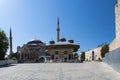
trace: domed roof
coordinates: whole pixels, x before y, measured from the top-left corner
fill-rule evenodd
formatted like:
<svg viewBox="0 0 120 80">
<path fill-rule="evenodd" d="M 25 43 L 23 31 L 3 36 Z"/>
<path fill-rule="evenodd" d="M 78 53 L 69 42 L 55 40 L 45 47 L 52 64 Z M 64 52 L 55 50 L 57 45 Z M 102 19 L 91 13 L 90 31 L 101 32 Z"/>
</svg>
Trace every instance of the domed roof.
<svg viewBox="0 0 120 80">
<path fill-rule="evenodd" d="M 65 38 L 61 38 L 60 40 L 61 42 L 65 42 L 67 40 Z"/>
<path fill-rule="evenodd" d="M 43 44 L 43 42 L 37 39 L 33 39 L 26 44 Z"/>
<path fill-rule="evenodd" d="M 55 44 L 55 42 L 56 41 L 52 40 L 48 42 L 51 44 Z"/>
<path fill-rule="evenodd" d="M 66 40 L 66 38 L 64 36 L 63 34 L 60 40 L 61 42 L 65 42 Z"/>
<path fill-rule="evenodd" d="M 71 37 L 68 41 L 70 43 L 74 43 L 74 41 Z"/>
</svg>

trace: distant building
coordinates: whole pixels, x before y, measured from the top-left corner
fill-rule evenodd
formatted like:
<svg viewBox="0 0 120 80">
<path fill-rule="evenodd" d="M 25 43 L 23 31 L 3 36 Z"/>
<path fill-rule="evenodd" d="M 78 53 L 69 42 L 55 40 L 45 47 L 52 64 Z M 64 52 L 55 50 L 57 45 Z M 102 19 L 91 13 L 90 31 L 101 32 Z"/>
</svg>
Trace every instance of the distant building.
<svg viewBox="0 0 120 80">
<path fill-rule="evenodd" d="M 93 49 L 91 49 L 87 51 L 85 51 L 85 60 L 88 61 L 101 60 L 102 60 L 101 53 L 102 46 L 98 47 Z"/>
<path fill-rule="evenodd" d="M 35 62 L 38 61 L 36 62 L 43 61 L 44 62 L 46 58 L 46 56 L 48 56 L 46 51 L 45 48 L 45 43 L 44 43 L 41 41 L 37 39 L 34 39 L 28 42 L 28 43 L 23 45 L 22 47 L 18 46 L 17 48 L 17 52 L 20 53 L 20 61 L 27 62 Z"/>
<path fill-rule="evenodd" d="M 55 62 L 66 62 L 73 61 L 73 53 L 78 51 L 79 47 L 80 47 L 79 44 L 75 44 L 74 42 L 75 41 L 71 39 L 67 41 L 66 40 L 66 39 L 63 35 L 62 38 L 59 38 L 60 36 L 59 32 L 60 33 L 59 19 L 58 17 L 57 27 L 56 32 L 57 30 L 57 40 L 55 44 L 55 41 L 52 40 L 49 42 L 50 44 L 46 46 L 46 48 L 50 54 L 51 56 L 52 61 Z"/>
<path fill-rule="evenodd" d="M 115 37 L 111 43 L 109 45 L 109 51 L 112 51 L 118 48 L 120 48 L 120 0 L 117 0 L 115 7 L 115 20 L 116 32 L 115 30 L 116 34 L 115 32 Z M 102 59 L 100 55 L 100 53 L 101 47 L 100 47 L 86 51 L 85 52 L 85 58 L 86 60 L 90 60 L 91 62 L 91 60 L 101 58 Z"/>
</svg>

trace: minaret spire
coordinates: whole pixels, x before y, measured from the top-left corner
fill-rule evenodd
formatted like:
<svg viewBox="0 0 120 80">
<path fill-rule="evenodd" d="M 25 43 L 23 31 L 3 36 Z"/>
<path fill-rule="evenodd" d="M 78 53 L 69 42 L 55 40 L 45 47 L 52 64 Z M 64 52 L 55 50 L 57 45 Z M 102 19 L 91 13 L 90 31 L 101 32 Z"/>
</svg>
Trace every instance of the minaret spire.
<svg viewBox="0 0 120 80">
<path fill-rule="evenodd" d="M 12 48 L 12 34 L 11 25 L 10 28 L 10 38 L 9 36 L 10 42 L 10 55 L 13 53 Z"/>
<path fill-rule="evenodd" d="M 58 16 L 57 26 L 57 30 L 56 28 L 57 34 L 57 42 L 59 42 L 60 33 L 59 35 L 60 31 L 59 21 L 59 17 Z"/>
</svg>

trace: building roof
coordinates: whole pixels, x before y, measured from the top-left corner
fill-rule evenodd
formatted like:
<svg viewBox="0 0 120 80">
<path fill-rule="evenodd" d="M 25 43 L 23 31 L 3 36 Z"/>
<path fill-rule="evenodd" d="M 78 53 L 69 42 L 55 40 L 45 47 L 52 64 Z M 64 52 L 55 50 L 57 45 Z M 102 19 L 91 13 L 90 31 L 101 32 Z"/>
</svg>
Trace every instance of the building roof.
<svg viewBox="0 0 120 80">
<path fill-rule="evenodd" d="M 44 43 L 40 40 L 36 39 L 33 39 L 26 44 L 42 44 Z"/>
<path fill-rule="evenodd" d="M 57 42 L 54 44 L 51 45 L 70 45 L 68 44 L 73 45 L 78 45 L 73 43 L 68 42 L 64 42 L 58 41 L 60 42 Z"/>
<path fill-rule="evenodd" d="M 58 42 L 54 44 L 50 44 L 46 46 L 47 49 L 51 49 L 60 48 L 73 48 L 75 52 L 80 48 L 80 45 L 72 43 L 66 42 Z"/>
</svg>

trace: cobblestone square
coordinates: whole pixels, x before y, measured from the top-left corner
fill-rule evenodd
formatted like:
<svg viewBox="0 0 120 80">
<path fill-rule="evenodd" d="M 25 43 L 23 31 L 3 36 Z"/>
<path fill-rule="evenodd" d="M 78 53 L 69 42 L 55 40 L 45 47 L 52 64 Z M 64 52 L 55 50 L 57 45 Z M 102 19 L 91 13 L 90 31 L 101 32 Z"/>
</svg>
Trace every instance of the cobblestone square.
<svg viewBox="0 0 120 80">
<path fill-rule="evenodd" d="M 0 80 L 120 80 L 120 73 L 117 72 L 110 67 L 104 63 L 100 62 L 87 62 L 85 63 L 38 63 L 22 64 L 15 64 L 11 66 L 5 67 L 1 67 L 0 70 Z"/>
</svg>

